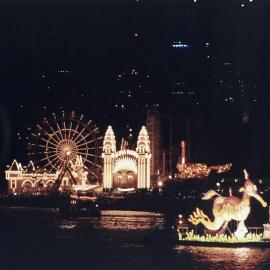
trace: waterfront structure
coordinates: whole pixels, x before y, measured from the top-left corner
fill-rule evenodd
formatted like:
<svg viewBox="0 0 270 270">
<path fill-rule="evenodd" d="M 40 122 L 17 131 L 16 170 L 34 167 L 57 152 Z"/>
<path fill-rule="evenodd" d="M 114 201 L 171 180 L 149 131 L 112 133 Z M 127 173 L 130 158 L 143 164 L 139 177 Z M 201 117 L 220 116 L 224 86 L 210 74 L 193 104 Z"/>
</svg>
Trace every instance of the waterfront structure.
<svg viewBox="0 0 270 270">
<path fill-rule="evenodd" d="M 53 171 L 49 171 L 44 168 L 39 168 L 34 165 L 33 161 L 30 161 L 28 165 L 24 166 L 20 163 L 14 159 L 12 163 L 5 172 L 7 183 L 8 181 L 8 194 L 16 195 L 27 194 L 39 194 L 49 189 L 55 182 L 58 178 L 61 172 L 60 169 Z M 87 178 L 88 172 L 84 166 L 82 156 L 77 155 L 75 162 L 71 161 L 69 163 L 70 170 L 73 176 L 77 181 L 78 186 L 82 186 L 83 187 L 87 186 Z M 69 189 L 74 186 L 69 176 L 66 172 L 61 182 L 60 190 Z"/>
<path fill-rule="evenodd" d="M 103 151 L 102 155 L 103 159 L 103 189 L 107 190 L 109 189 L 118 188 L 120 191 L 133 190 L 137 188 L 139 189 L 150 188 L 150 163 L 151 157 L 150 146 L 150 142 L 147 130 L 144 125 L 141 129 L 138 137 L 136 151 L 129 149 L 126 141 L 122 140 L 121 148 L 118 152 L 116 149 L 116 141 L 115 137 L 114 132 L 111 126 L 108 126 L 104 139 L 103 144 Z"/>
<path fill-rule="evenodd" d="M 186 160 L 186 145 L 185 141 L 181 141 L 181 156 L 180 160 L 177 164 L 177 168 L 179 172 L 178 177 L 182 179 L 195 178 L 207 178 L 211 171 L 215 171 L 217 173 L 222 173 L 226 172 L 231 169 L 232 164 L 230 163 L 229 163 L 222 165 L 213 166 L 209 166 L 203 163 L 187 163 Z"/>
</svg>

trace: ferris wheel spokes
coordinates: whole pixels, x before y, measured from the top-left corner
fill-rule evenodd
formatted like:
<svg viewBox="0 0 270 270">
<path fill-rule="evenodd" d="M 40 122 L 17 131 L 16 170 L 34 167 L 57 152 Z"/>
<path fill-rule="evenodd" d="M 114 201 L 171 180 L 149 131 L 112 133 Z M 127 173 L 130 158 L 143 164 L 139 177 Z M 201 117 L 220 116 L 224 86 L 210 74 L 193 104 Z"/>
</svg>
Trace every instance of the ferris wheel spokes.
<svg viewBox="0 0 270 270">
<path fill-rule="evenodd" d="M 101 152 L 102 147 L 101 144 L 101 136 L 97 137 L 98 129 L 92 122 L 92 120 L 84 121 L 84 115 L 82 114 L 77 118 L 73 110 L 69 115 L 63 111 L 59 118 L 54 112 L 51 119 L 44 118 L 41 124 L 36 125 L 37 129 L 36 132 L 32 132 L 32 137 L 35 141 L 35 143 L 29 143 L 29 149 L 33 150 L 29 154 L 34 156 L 36 159 L 35 161 L 42 164 L 46 168 L 50 168 L 50 170 L 58 170 L 62 162 L 64 162 L 67 152 L 69 152 L 69 160 L 75 162 L 78 155 L 82 156 L 82 160 L 86 164 L 89 171 L 95 171 L 92 175 L 97 174 L 96 170 L 98 167 L 100 172 Z"/>
</svg>

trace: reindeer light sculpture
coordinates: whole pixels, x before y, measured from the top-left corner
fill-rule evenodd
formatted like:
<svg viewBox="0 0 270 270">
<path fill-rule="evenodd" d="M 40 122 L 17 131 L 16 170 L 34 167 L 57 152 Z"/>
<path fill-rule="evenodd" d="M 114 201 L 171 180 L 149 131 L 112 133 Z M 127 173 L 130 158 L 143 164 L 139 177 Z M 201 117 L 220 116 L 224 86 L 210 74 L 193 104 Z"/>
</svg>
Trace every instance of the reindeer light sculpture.
<svg viewBox="0 0 270 270">
<path fill-rule="evenodd" d="M 224 231 L 228 225 L 231 220 L 235 220 L 239 222 L 237 228 L 235 232 L 235 236 L 239 239 L 243 238 L 247 232 L 247 229 L 244 223 L 248 216 L 250 212 L 250 197 L 254 197 L 256 199 L 261 203 L 264 208 L 268 205 L 263 199 L 257 192 L 257 188 L 255 184 L 249 179 L 249 176 L 246 170 L 244 170 L 244 174 L 245 182 L 243 187 L 241 187 L 239 191 L 243 193 L 243 195 L 241 199 L 235 196 L 231 195 L 227 197 L 222 196 L 213 190 L 208 191 L 202 198 L 204 200 L 208 200 L 216 196 L 216 199 L 214 200 L 213 209 L 214 221 L 211 221 L 207 215 L 203 211 L 198 208 L 190 215 L 189 220 L 192 224 L 196 225 L 201 223 L 209 230 L 215 231 L 220 230 Z"/>
</svg>

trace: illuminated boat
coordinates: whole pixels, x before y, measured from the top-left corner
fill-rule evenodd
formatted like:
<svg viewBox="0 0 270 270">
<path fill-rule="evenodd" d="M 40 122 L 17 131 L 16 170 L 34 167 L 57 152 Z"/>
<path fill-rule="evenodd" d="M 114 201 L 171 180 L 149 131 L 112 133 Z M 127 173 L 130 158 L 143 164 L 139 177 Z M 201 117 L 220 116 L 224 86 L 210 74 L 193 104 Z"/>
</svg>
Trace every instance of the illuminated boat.
<svg viewBox="0 0 270 270">
<path fill-rule="evenodd" d="M 182 240 L 178 242 L 178 244 L 186 246 L 197 246 L 216 247 L 237 248 L 240 247 L 250 247 L 265 248 L 269 248 L 270 246 L 270 241 L 268 240 L 263 241 L 259 242 L 248 242 L 250 241 L 233 243 L 229 242 L 214 242 L 208 241 L 210 242 L 204 241 L 205 242 L 199 241 L 194 241 Z"/>
<path fill-rule="evenodd" d="M 100 214 L 100 210 L 99 205 L 97 201 L 97 197 L 96 196 L 92 194 L 80 195 L 68 195 L 67 193 L 66 199 L 63 195 L 60 197 L 58 197 L 59 202 L 58 203 L 58 209 L 60 214 L 64 216 L 99 216 Z"/>
<path fill-rule="evenodd" d="M 261 234 L 248 232 L 243 238 L 239 239 L 234 235 L 225 235 L 227 234 L 217 235 L 219 234 L 213 235 L 208 234 L 202 235 L 194 234 L 193 230 L 186 232 L 184 235 L 178 227 L 177 231 L 178 237 L 178 244 L 182 245 L 191 246 L 200 246 L 223 247 L 228 247 L 232 248 L 241 247 L 265 247 L 270 248 L 270 238 L 265 237 L 265 233 Z"/>
<path fill-rule="evenodd" d="M 235 196 L 230 192 L 229 197 L 222 196 L 212 189 L 206 192 L 202 198 L 202 200 L 208 200 L 214 198 L 213 208 L 212 210 L 214 219 L 211 220 L 199 207 L 189 215 L 188 221 L 195 226 L 202 224 L 208 232 L 202 235 L 195 234 L 193 230 L 189 231 L 188 226 L 183 227 L 182 216 L 179 214 L 178 230 L 177 228 L 178 235 L 178 239 L 181 244 L 188 245 L 218 246 L 227 247 L 253 246 L 256 247 L 270 247 L 270 225 L 265 223 L 263 234 L 253 233 L 249 232 L 245 224 L 245 222 L 251 210 L 250 201 L 252 197 L 259 201 L 263 207 L 267 207 L 267 202 L 259 195 L 257 187 L 249 177 L 248 173 L 244 168 L 244 184 L 238 191 L 242 193 L 242 198 Z M 228 228 L 228 224 L 233 220 L 237 222 L 237 229 L 232 233 Z M 229 234 L 225 234 L 227 230 Z"/>
</svg>

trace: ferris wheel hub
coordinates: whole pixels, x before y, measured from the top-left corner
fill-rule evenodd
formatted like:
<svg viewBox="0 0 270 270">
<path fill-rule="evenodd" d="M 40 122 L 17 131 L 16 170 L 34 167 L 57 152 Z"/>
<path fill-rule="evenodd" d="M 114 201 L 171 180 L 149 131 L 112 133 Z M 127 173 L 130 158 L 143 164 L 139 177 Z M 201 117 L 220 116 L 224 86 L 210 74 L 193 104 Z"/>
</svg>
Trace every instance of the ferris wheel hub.
<svg viewBox="0 0 270 270">
<path fill-rule="evenodd" d="M 78 148 L 76 144 L 73 140 L 65 139 L 66 140 L 61 140 L 58 144 L 56 148 L 56 152 L 58 157 L 61 161 L 64 161 L 68 155 L 69 157 L 69 159 L 72 160 L 76 159 L 78 152 Z"/>
</svg>

